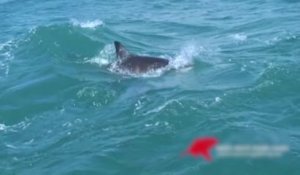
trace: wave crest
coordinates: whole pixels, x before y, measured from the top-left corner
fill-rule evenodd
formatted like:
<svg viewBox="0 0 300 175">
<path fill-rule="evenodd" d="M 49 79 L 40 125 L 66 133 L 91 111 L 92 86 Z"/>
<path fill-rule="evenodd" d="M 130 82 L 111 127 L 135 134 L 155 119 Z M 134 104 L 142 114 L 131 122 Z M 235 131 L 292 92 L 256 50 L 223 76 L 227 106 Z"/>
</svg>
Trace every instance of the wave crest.
<svg viewBox="0 0 300 175">
<path fill-rule="evenodd" d="M 90 21 L 90 20 L 82 22 L 75 19 L 72 19 L 71 22 L 73 26 L 78 26 L 82 28 L 85 28 L 94 29 L 100 26 L 104 25 L 103 21 L 96 19 L 98 20 L 94 20 Z"/>
</svg>

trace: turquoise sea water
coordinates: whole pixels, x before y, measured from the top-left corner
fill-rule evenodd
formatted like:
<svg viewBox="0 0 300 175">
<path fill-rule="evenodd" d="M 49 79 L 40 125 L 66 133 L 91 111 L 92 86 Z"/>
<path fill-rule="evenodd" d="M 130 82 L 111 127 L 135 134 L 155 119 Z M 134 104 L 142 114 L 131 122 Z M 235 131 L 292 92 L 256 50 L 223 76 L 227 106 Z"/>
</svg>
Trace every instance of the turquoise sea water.
<svg viewBox="0 0 300 175">
<path fill-rule="evenodd" d="M 299 174 L 300 156 L 300 1 L 294 0 L 225 0 L 180 1 L 172 0 L 156 1 L 138 0 L 74 1 L 0 0 L 0 174 L 7 175 L 72 174 L 161 174 L 165 175 L 178 174 L 232 175 L 236 174 L 261 175 Z M 213 136 L 219 139 L 220 144 L 288 144 L 289 150 L 279 158 L 220 158 L 213 150 L 213 161 L 207 162 L 201 158 L 182 156 L 182 153 L 196 137 Z M 123 74 L 106 66 L 116 61 L 113 45 L 114 40 L 120 41 L 133 53 L 163 57 L 171 61 L 170 69 L 142 74 Z M 187 64 L 193 67 L 184 68 Z"/>
</svg>

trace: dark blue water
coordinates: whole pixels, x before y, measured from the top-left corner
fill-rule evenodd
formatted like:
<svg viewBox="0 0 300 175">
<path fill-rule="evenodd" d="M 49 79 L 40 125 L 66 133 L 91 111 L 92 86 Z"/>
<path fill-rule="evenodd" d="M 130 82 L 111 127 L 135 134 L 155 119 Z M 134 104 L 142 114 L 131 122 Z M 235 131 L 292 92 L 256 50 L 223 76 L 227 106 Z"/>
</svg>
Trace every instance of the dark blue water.
<svg viewBox="0 0 300 175">
<path fill-rule="evenodd" d="M 0 174 L 98 174 L 213 174 L 217 175 L 248 174 L 279 174 L 299 174 L 300 136 L 300 2 L 296 0 L 237 1 L 229 0 L 177 1 L 173 0 L 157 1 L 136 0 L 120 1 L 115 0 L 105 1 L 74 1 L 0 0 Z M 284 144 L 290 149 L 280 157 L 259 157 L 221 158 L 213 150 L 213 161 L 207 162 L 201 158 L 196 159 L 180 155 L 196 137 L 215 136 L 221 144 L 268 144 L 273 145 Z M 156 56 L 170 60 L 170 65 L 165 69 L 139 74 L 125 73 L 107 65 L 116 63 L 115 51 L 112 43 L 116 40 L 122 42 L 131 53 Z"/>
</svg>

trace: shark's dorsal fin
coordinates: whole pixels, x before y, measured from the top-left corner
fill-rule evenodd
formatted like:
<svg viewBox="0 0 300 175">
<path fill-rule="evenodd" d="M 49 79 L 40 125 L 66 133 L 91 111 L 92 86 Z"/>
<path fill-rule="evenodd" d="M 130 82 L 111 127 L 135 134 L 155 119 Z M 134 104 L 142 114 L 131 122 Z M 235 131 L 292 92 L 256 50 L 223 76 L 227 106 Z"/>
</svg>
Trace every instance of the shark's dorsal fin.
<svg viewBox="0 0 300 175">
<path fill-rule="evenodd" d="M 116 51 L 117 58 L 122 59 L 127 58 L 129 55 L 129 53 L 126 49 L 120 42 L 116 41 L 114 43 Z"/>
</svg>

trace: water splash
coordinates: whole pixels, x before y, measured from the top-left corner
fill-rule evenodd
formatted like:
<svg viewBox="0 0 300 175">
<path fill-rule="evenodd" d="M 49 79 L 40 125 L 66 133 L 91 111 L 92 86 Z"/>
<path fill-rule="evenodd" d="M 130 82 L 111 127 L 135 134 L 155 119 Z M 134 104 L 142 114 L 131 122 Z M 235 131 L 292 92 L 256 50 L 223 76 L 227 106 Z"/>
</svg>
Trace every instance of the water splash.
<svg viewBox="0 0 300 175">
<path fill-rule="evenodd" d="M 115 57 L 115 50 L 113 44 L 107 44 L 109 45 L 105 45 L 103 49 L 99 52 L 99 54 L 92 58 L 85 58 L 85 62 L 89 63 L 98 64 L 100 67 L 109 65 L 110 64 L 114 61 Z"/>
<path fill-rule="evenodd" d="M 195 58 L 196 57 L 203 51 L 203 47 L 196 47 L 196 44 L 192 43 L 188 43 L 190 44 L 185 45 L 174 58 L 175 59 L 171 59 L 170 66 L 171 68 L 175 69 L 179 69 L 192 66 L 193 62 Z"/>
</svg>

